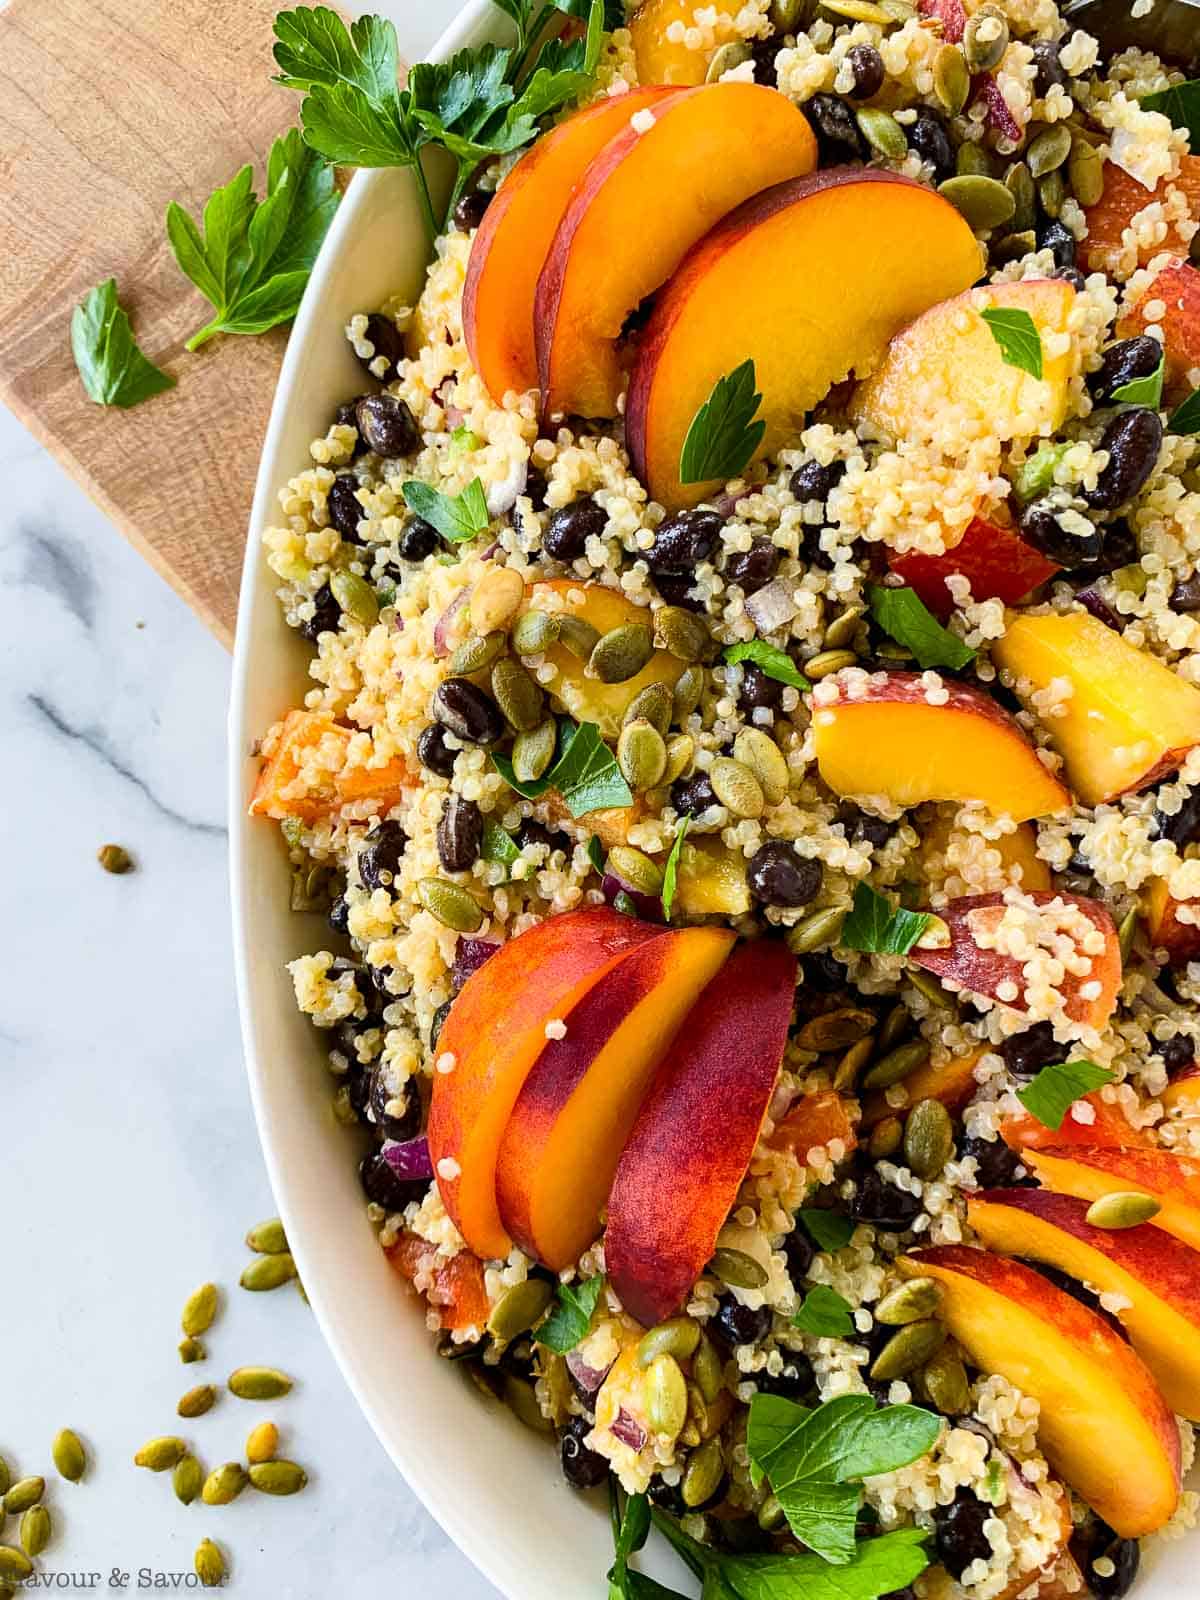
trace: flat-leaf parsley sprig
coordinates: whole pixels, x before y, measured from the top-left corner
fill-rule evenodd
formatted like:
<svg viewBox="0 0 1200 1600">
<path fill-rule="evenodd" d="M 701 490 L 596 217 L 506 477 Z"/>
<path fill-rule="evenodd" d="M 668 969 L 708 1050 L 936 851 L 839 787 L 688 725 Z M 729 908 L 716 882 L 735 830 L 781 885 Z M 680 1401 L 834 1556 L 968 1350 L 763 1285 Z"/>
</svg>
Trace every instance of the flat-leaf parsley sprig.
<svg viewBox="0 0 1200 1600">
<path fill-rule="evenodd" d="M 174 387 L 175 379 L 151 363 L 136 344 L 127 312 L 119 305 L 115 279 L 111 278 L 90 291 L 82 303 L 74 309 L 71 324 L 72 352 L 86 393 L 97 404 L 127 408 Z"/>
</svg>

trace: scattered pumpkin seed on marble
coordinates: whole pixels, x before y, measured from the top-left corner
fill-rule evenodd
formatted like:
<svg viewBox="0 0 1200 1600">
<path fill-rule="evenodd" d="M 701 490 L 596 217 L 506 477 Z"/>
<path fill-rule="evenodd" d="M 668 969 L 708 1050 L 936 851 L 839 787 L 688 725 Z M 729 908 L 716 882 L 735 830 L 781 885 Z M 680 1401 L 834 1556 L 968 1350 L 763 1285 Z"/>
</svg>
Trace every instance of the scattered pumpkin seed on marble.
<svg viewBox="0 0 1200 1600">
<path fill-rule="evenodd" d="M 693 1509 L 703 1506 L 717 1491 L 725 1475 L 725 1464 L 720 1438 L 712 1437 L 689 1454 L 680 1487 L 680 1493 L 685 1505 Z"/>
<path fill-rule="evenodd" d="M 206 1538 L 199 1545 L 194 1556 L 194 1570 L 203 1587 L 216 1587 L 222 1584 L 226 1575 L 226 1563 L 218 1546 L 210 1539 Z"/>
<path fill-rule="evenodd" d="M 279 1369 L 261 1366 L 247 1366 L 236 1369 L 229 1377 L 227 1382 L 230 1392 L 242 1399 L 260 1401 L 278 1399 L 289 1393 L 293 1386 L 293 1380 Z"/>
<path fill-rule="evenodd" d="M 4 1509 L 8 1515 L 19 1515 L 38 1503 L 43 1497 L 45 1490 L 45 1481 L 42 1476 L 31 1475 L 14 1482 L 4 1496 Z"/>
<path fill-rule="evenodd" d="M 188 1453 L 183 1456 L 174 1467 L 172 1479 L 173 1489 L 178 1500 L 185 1505 L 190 1505 L 201 1492 L 206 1476 L 202 1465 L 194 1455 Z"/>
<path fill-rule="evenodd" d="M 439 878 L 424 878 L 417 884 L 417 894 L 421 905 L 443 925 L 463 934 L 475 933 L 483 922 L 483 911 L 478 902 L 468 890 L 461 886 Z"/>
<path fill-rule="evenodd" d="M 161 1472 L 173 1469 L 183 1457 L 187 1450 L 186 1441 L 176 1436 L 160 1436 L 147 1442 L 134 1456 L 134 1464 L 155 1472 Z"/>
<path fill-rule="evenodd" d="M 104 870 L 110 874 L 121 875 L 128 873 L 134 867 L 133 856 L 122 846 L 115 843 L 106 843 L 97 850 L 97 860 Z"/>
<path fill-rule="evenodd" d="M 665 738 L 672 719 L 673 697 L 671 689 L 666 683 L 660 681 L 647 685 L 634 696 L 627 707 L 622 720 L 624 725 L 639 721 L 647 721 Z"/>
<path fill-rule="evenodd" d="M 248 1462 L 252 1464 L 262 1463 L 273 1459 L 278 1448 L 279 1438 L 278 1427 L 272 1422 L 268 1421 L 258 1424 L 248 1435 L 246 1443 L 246 1457 Z"/>
<path fill-rule="evenodd" d="M 643 1336 L 637 1348 L 637 1359 L 639 1366 L 645 1368 L 661 1354 L 668 1354 L 679 1360 L 686 1360 L 694 1354 L 700 1342 L 701 1331 L 699 1325 L 692 1318 L 680 1315 L 654 1325 Z"/>
<path fill-rule="evenodd" d="M 1093 1201 L 1086 1213 L 1086 1221 L 1093 1226 L 1109 1230 L 1121 1230 L 1134 1227 L 1151 1220 L 1161 1211 L 1161 1203 L 1149 1194 L 1133 1191 L 1108 1193 Z"/>
<path fill-rule="evenodd" d="M 185 1303 L 181 1320 L 183 1334 L 194 1337 L 203 1334 L 211 1325 L 215 1317 L 218 1305 L 218 1291 L 215 1284 L 206 1283 L 194 1292 Z"/>
<path fill-rule="evenodd" d="M 31 1576 L 34 1570 L 32 1563 L 23 1551 L 15 1547 L 0 1544 L 0 1581 L 15 1583 L 22 1583 Z"/>
<path fill-rule="evenodd" d="M 288 1251 L 288 1243 L 282 1221 L 278 1218 L 273 1218 L 256 1225 L 246 1233 L 245 1242 L 251 1250 L 261 1254 L 280 1254 Z"/>
<path fill-rule="evenodd" d="M 276 1289 L 295 1278 L 297 1270 L 291 1252 L 284 1251 L 276 1254 L 260 1255 L 250 1262 L 243 1271 L 239 1281 L 242 1288 L 254 1292 L 262 1292 Z"/>
<path fill-rule="evenodd" d="M 201 1495 L 204 1504 L 212 1506 L 230 1504 L 244 1489 L 248 1481 L 246 1470 L 240 1462 L 230 1461 L 210 1472 L 203 1485 Z"/>
<path fill-rule="evenodd" d="M 870 1368 L 870 1376 L 877 1381 L 887 1381 L 906 1376 L 925 1364 L 943 1345 L 947 1336 L 943 1324 L 933 1320 L 923 1320 L 910 1323 L 900 1328 L 884 1345 Z"/>
<path fill-rule="evenodd" d="M 665 1353 L 656 1356 L 644 1371 L 642 1381 L 642 1394 L 647 1423 L 652 1431 L 674 1439 L 683 1427 L 687 1414 L 688 1400 L 686 1384 L 681 1368 L 673 1356 Z"/>
<path fill-rule="evenodd" d="M 205 1346 L 198 1340 L 188 1335 L 178 1343 L 178 1351 L 181 1362 L 185 1364 L 191 1364 L 206 1359 Z"/>
<path fill-rule="evenodd" d="M 83 1444 L 73 1429 L 63 1428 L 56 1434 L 52 1443 L 52 1459 L 59 1475 L 68 1481 L 75 1483 L 80 1481 L 86 1469 L 87 1459 Z"/>
<path fill-rule="evenodd" d="M 869 1089 L 883 1089 L 901 1081 L 925 1062 L 930 1054 L 930 1044 L 922 1038 L 902 1044 L 879 1059 L 863 1076 L 862 1087 Z"/>
<path fill-rule="evenodd" d="M 906 1162 L 912 1171 L 923 1180 L 932 1180 L 940 1174 L 953 1153 L 954 1145 L 953 1123 L 947 1108 L 937 1099 L 925 1098 L 913 1106 L 906 1119 L 903 1145 Z"/>
<path fill-rule="evenodd" d="M 277 1459 L 253 1464 L 249 1468 L 248 1475 L 251 1486 L 260 1492 L 276 1496 L 287 1496 L 300 1492 L 308 1482 L 307 1475 L 303 1468 L 296 1463 L 283 1459 Z"/>
<path fill-rule="evenodd" d="M 976 232 L 988 230 L 1009 223 L 1015 215 L 1016 203 L 1014 196 L 1004 183 L 994 178 L 980 174 L 964 174 L 947 179 L 938 186 L 938 192 L 953 205 Z"/>
<path fill-rule="evenodd" d="M 21 1520 L 19 1534 L 21 1544 L 27 1556 L 36 1557 L 46 1549 L 51 1540 L 53 1528 L 50 1512 L 44 1505 L 36 1505 L 25 1512 Z"/>
<path fill-rule="evenodd" d="M 513 647 L 520 656 L 543 655 L 559 639 L 560 617 L 532 608 L 520 615 L 514 623 L 511 636 Z"/>
<path fill-rule="evenodd" d="M 649 626 L 638 623 L 627 623 L 614 628 L 599 638 L 588 659 L 586 675 L 603 683 L 625 682 L 634 677 L 643 669 L 653 654 L 653 635 Z"/>
<path fill-rule="evenodd" d="M 218 1395 L 216 1387 L 211 1384 L 204 1384 L 191 1389 L 181 1397 L 177 1405 L 177 1413 L 181 1418 L 191 1419 L 201 1416 L 208 1412 L 216 1402 Z"/>
<path fill-rule="evenodd" d="M 521 783 L 535 782 L 543 776 L 553 761 L 557 739 L 557 724 L 551 716 L 533 728 L 517 734 L 513 744 L 511 758 L 515 775 Z"/>
</svg>

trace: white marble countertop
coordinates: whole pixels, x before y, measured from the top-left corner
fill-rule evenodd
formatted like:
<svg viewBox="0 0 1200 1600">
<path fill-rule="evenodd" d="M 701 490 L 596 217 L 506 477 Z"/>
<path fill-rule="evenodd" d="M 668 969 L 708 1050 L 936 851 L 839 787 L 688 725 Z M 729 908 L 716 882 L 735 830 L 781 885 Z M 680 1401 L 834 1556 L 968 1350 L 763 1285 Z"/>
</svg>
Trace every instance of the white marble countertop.
<svg viewBox="0 0 1200 1600">
<path fill-rule="evenodd" d="M 5 842 L 4 1016 L 0 1019 L 0 1223 L 4 1238 L 0 1322 L 0 1452 L 15 1472 L 45 1474 L 56 1533 L 41 1570 L 59 1575 L 54 1593 L 148 1587 L 145 1573 L 191 1574 L 194 1548 L 209 1534 L 231 1555 L 229 1592 L 255 1600 L 379 1600 L 421 1594 L 480 1600 L 494 1593 L 424 1511 L 379 1447 L 326 1350 L 308 1308 L 291 1288 L 256 1296 L 238 1289 L 247 1227 L 274 1213 L 244 1078 L 231 967 L 224 814 L 224 727 L 231 661 L 221 647 L 14 419 L 0 408 L 0 720 L 7 752 L 0 832 Z M 303 1495 L 278 1502 L 250 1493 L 224 1509 L 177 1503 L 169 1478 L 133 1468 L 132 1454 L 149 1436 L 180 1431 L 210 1466 L 241 1457 L 248 1428 L 269 1415 L 281 1424 L 283 1452 L 305 1463 L 313 1480 Z M 221 1382 L 235 1365 L 258 1362 L 284 1367 L 298 1382 L 279 1406 L 251 1406 L 226 1395 L 205 1418 L 184 1423 L 174 1415 L 178 1397 L 196 1382 Z M 209 1361 L 184 1367 L 177 1356 L 180 1308 L 189 1291 L 208 1278 L 226 1287 L 223 1313 L 208 1337 Z M 81 1486 L 61 1482 L 50 1465 L 50 1440 L 66 1424 L 85 1438 L 92 1464 Z M 453 0 L 422 0 L 400 25 L 406 53 L 425 49 L 455 8 Z M 121 878 L 104 873 L 94 855 L 106 840 L 128 846 L 138 870 Z"/>
</svg>

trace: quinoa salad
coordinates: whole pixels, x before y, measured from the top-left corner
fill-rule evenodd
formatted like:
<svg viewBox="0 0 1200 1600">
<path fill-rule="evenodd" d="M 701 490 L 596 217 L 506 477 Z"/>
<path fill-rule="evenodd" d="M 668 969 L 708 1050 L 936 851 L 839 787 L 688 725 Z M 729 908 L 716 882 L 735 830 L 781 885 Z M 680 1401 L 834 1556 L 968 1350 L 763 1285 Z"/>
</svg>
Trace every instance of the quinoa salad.
<svg viewBox="0 0 1200 1600">
<path fill-rule="evenodd" d="M 614 1600 L 663 1600 L 635 1559 L 653 1524 L 712 1595 L 758 1600 L 1121 1599 L 1153 1546 L 1194 1526 L 1198 1496 L 1186 1487 L 1200 1414 L 1200 261 L 1200 89 L 1181 64 L 1130 49 L 1109 57 L 1050 0 L 749 0 L 737 10 L 677 0 L 530 8 L 510 0 L 522 47 L 553 22 L 581 80 L 532 138 L 460 175 L 418 296 L 360 308 L 345 330 L 365 375 L 284 489 L 264 546 L 286 622 L 311 645 L 311 690 L 262 735 L 252 813 L 280 826 L 295 910 L 326 915 L 330 933 L 289 965 L 296 998 L 329 1052 L 330 1090 L 383 1252 L 421 1300 L 432 1348 L 555 1449 L 567 1485 L 610 1499 Z M 463 94 L 483 94 L 496 46 L 452 61 Z"/>
</svg>

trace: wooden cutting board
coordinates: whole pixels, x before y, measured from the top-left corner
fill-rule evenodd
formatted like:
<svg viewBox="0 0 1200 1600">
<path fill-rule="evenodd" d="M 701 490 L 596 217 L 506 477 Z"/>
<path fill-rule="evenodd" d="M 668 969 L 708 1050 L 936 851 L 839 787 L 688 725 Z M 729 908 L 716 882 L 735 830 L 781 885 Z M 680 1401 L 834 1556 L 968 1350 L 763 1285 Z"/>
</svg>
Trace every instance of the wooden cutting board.
<svg viewBox="0 0 1200 1600">
<path fill-rule="evenodd" d="M 209 193 L 249 161 L 260 179 L 272 140 L 297 119 L 297 95 L 271 83 L 274 0 L 13 0 L 0 14 L 0 397 L 60 460 L 133 543 L 227 645 L 232 642 L 240 569 L 257 462 L 287 331 L 259 337 L 220 337 L 189 356 L 182 344 L 208 317 L 207 303 L 179 272 L 166 238 L 163 213 L 172 198 L 197 215 Z M 142 349 L 179 380 L 175 389 L 127 412 L 92 404 L 82 389 L 69 348 L 71 310 L 95 284 L 113 275 Z"/>
</svg>

